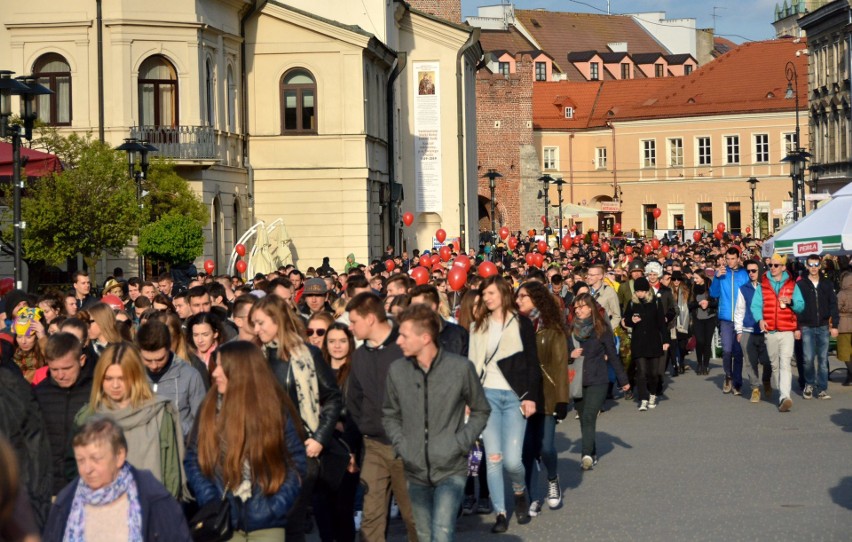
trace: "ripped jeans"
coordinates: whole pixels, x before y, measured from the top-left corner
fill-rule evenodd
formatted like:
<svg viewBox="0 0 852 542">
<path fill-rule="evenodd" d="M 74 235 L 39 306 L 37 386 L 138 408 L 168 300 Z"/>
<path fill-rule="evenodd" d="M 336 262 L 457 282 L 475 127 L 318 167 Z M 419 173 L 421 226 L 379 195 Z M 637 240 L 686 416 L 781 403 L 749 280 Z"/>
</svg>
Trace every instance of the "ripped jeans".
<svg viewBox="0 0 852 542">
<path fill-rule="evenodd" d="M 506 513 L 505 495 L 503 473 L 505 469 L 512 486 L 513 493 L 525 492 L 525 473 L 522 461 L 522 451 L 526 427 L 526 419 L 520 411 L 521 404 L 514 391 L 485 388 L 485 395 L 491 408 L 491 413 L 482 435 L 486 454 L 487 478 L 495 514 Z"/>
</svg>

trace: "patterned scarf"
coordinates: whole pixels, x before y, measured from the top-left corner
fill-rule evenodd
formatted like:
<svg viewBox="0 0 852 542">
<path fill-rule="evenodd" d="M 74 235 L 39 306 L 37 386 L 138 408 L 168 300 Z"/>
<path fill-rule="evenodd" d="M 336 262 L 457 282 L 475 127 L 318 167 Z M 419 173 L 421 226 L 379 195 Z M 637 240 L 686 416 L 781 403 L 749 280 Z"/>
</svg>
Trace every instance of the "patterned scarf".
<svg viewBox="0 0 852 542">
<path fill-rule="evenodd" d="M 85 542 L 85 505 L 100 506 L 110 504 L 126 494 L 128 499 L 129 507 L 128 514 L 129 542 L 142 542 L 142 512 L 136 483 L 130 470 L 130 465 L 126 462 L 121 468 L 115 481 L 105 487 L 95 490 L 90 489 L 81 478 L 78 482 L 63 538 L 63 542 Z"/>
<path fill-rule="evenodd" d="M 299 410 L 301 419 L 311 435 L 318 429 L 319 420 L 320 398 L 316 371 L 310 350 L 305 345 L 301 345 L 290 354 L 289 367 L 295 381 L 297 396 L 297 406 Z M 276 340 L 267 344 L 266 348 L 276 348 L 280 356 L 281 350 Z"/>
<path fill-rule="evenodd" d="M 594 320 L 590 317 L 585 319 L 575 318 L 573 325 L 573 336 L 579 341 L 585 341 L 590 338 L 594 330 Z"/>
</svg>

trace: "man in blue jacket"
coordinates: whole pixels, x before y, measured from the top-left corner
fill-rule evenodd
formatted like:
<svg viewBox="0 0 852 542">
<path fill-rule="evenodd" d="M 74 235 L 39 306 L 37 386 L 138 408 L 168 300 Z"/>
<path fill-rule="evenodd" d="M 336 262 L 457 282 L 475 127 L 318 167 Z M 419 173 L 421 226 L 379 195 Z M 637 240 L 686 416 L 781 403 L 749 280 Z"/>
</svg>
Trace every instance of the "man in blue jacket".
<svg viewBox="0 0 852 542">
<path fill-rule="evenodd" d="M 739 249 L 732 247 L 725 252 L 725 265 L 716 272 L 715 278 L 710 287 L 709 296 L 718 299 L 718 315 L 723 353 L 723 367 L 725 374 L 723 393 L 729 393 L 733 391 L 735 395 L 741 395 L 743 354 L 741 346 L 737 341 L 734 318 L 736 298 L 741 286 L 749 282 L 748 273 L 741 266 Z"/>
</svg>

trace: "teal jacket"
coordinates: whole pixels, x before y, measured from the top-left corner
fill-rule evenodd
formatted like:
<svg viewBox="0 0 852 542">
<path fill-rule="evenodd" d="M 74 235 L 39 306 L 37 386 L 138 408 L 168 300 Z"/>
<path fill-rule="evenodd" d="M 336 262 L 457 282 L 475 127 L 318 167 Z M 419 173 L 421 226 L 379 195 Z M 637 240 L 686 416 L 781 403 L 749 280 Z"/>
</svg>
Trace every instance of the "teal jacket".
<svg viewBox="0 0 852 542">
<path fill-rule="evenodd" d="M 759 284 L 752 299 L 751 306 L 752 315 L 757 323 L 763 319 L 763 312 L 764 304 L 763 299 L 762 286 Z M 793 290 L 792 305 L 792 310 L 798 314 L 804 310 L 805 304 L 804 299 L 797 284 L 796 283 Z M 781 287 L 789 278 L 787 271 L 783 271 L 780 281 L 775 281 L 770 274 L 766 274 L 766 278 L 769 280 L 770 284 L 777 295 Z"/>
</svg>

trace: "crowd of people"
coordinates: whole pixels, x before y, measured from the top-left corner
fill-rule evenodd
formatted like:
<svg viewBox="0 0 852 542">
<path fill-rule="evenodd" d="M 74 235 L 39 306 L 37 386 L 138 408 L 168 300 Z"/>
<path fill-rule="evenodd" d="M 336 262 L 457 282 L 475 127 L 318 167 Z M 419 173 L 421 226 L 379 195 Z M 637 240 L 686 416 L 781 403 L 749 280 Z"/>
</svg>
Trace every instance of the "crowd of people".
<svg viewBox="0 0 852 542">
<path fill-rule="evenodd" d="M 334 271 L 327 257 L 319 268 L 284 267 L 246 282 L 238 276 L 197 276 L 182 285 L 166 272 L 154 280 L 124 279 L 119 268 L 96 296 L 88 273 L 75 272 L 71 291 L 34 296 L 18 289 L 6 293 L 0 303 L 5 325 L 0 344 L 0 540 L 303 540 L 315 527 L 322 541 L 385 540 L 391 514 L 399 512 L 411 541 L 452 540 L 459 513 L 492 515 L 491 533 L 507 532 L 511 516 L 519 526 L 564 503 L 558 465 L 557 428 L 574 407 L 581 431 L 580 469 L 597 468 L 596 422 L 608 399 L 635 403 L 638 413 L 657 410 L 670 378 L 710 374 L 717 336 L 721 343 L 721 392 L 756 403 L 771 402 L 780 413 L 793 410 L 794 380 L 803 399 L 829 400 L 828 355 L 831 339 L 852 383 L 852 278 L 848 259 L 813 255 L 796 262 L 777 253 L 763 259 L 760 240 L 727 236 L 648 241 L 588 234 L 558 244 L 520 234 L 464 255 L 450 245 L 431 251 L 393 252 L 362 266 L 351 254 L 343 271 Z"/>
</svg>

